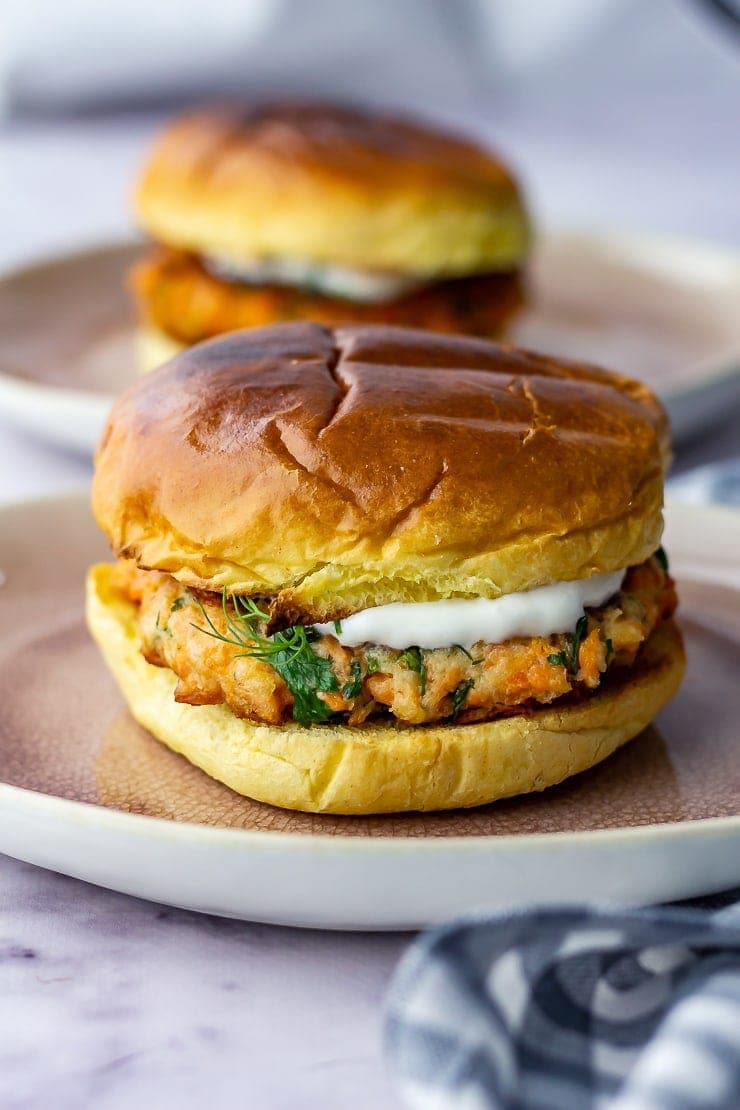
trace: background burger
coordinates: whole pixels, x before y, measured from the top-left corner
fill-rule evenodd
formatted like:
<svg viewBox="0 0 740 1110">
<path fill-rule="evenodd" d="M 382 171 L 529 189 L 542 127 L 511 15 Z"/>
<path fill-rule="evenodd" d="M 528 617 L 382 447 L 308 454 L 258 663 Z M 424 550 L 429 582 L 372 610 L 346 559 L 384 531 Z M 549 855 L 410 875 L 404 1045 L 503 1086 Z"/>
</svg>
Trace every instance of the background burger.
<svg viewBox="0 0 740 1110">
<path fill-rule="evenodd" d="M 478 340 L 379 327 L 337 329 L 297 323 L 239 333 L 193 348 L 130 388 L 115 405 L 98 452 L 93 492 L 94 511 L 120 561 L 90 571 L 88 622 L 137 719 L 165 743 L 237 791 L 276 805 L 305 810 L 363 813 L 470 806 L 548 786 L 597 763 L 644 728 L 681 683 L 684 664 L 680 635 L 672 619 L 677 599 L 659 543 L 667 426 L 662 409 L 647 388 L 624 377 Z"/>
<path fill-rule="evenodd" d="M 144 169 L 134 201 L 140 224 L 158 245 L 131 274 L 142 323 L 142 359 L 146 369 L 182 347 L 236 329 L 298 319 L 334 324 L 342 322 L 385 323 L 496 337 L 521 301 L 520 268 L 527 250 L 528 228 L 521 195 L 509 171 L 492 153 L 468 141 L 425 126 L 368 111 L 324 105 L 271 104 L 204 110 L 178 119 L 163 132 Z"/>
</svg>

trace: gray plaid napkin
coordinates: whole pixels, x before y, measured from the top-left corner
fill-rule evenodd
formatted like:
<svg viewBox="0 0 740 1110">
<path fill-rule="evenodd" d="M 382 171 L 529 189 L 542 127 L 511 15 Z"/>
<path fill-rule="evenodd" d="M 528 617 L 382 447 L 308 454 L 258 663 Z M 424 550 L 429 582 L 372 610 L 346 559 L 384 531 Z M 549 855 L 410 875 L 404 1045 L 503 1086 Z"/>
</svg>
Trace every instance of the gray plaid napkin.
<svg viewBox="0 0 740 1110">
<path fill-rule="evenodd" d="M 427 933 L 413 945 L 397 971 L 390 990 L 386 1029 L 386 1049 L 401 1097 L 408 1106 L 428 1110 L 576 1110 L 595 1107 L 613 1110 L 737 1110 L 740 1106 L 740 904 L 716 912 L 672 908 L 623 912 L 589 909 L 547 910 L 469 917 Z"/>
</svg>

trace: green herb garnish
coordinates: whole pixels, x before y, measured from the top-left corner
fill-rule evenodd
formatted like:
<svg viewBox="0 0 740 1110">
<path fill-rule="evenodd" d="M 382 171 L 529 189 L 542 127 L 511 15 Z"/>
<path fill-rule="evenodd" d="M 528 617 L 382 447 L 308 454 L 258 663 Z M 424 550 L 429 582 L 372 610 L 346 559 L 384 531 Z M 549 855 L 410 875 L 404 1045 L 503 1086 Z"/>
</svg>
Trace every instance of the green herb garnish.
<svg viewBox="0 0 740 1110">
<path fill-rule="evenodd" d="M 379 672 L 381 668 L 378 659 L 375 657 L 366 657 L 366 666 L 368 674 L 374 674 Z"/>
<path fill-rule="evenodd" d="M 339 636 L 342 632 L 342 624 L 340 620 L 335 620 L 333 623 L 335 631 Z"/>
<path fill-rule="evenodd" d="M 450 718 L 453 723 L 456 721 L 470 690 L 474 685 L 474 681 L 470 678 L 460 683 L 451 694 L 453 707 L 453 711 Z"/>
<path fill-rule="evenodd" d="M 334 716 L 334 711 L 317 695 L 318 691 L 329 692 L 338 690 L 338 683 L 330 661 L 316 654 L 311 647 L 309 633 L 304 626 L 295 626 L 283 632 L 279 632 L 259 650 L 250 653 L 253 657 L 260 658 L 271 664 L 284 680 L 294 698 L 293 715 L 295 720 L 304 725 L 326 722 Z"/>
<path fill-rule="evenodd" d="M 426 693 L 426 688 L 427 672 L 421 649 L 417 647 L 411 647 L 399 656 L 399 662 L 403 664 L 409 669 L 419 674 L 421 692 L 422 696 Z"/>
<path fill-rule="evenodd" d="M 190 599 L 190 595 L 186 592 L 175 599 L 171 606 L 171 612 L 177 612 L 187 604 Z"/>
<path fill-rule="evenodd" d="M 352 679 L 343 686 L 341 691 L 344 698 L 350 700 L 360 695 L 362 691 L 363 682 L 360 664 L 355 659 L 351 664 Z"/>
<path fill-rule="evenodd" d="M 608 637 L 605 641 L 606 654 L 605 657 L 605 662 L 608 663 L 612 656 L 615 654 L 612 640 Z"/>
<path fill-rule="evenodd" d="M 338 691 L 338 683 L 330 661 L 316 654 L 310 644 L 319 636 L 313 629 L 297 625 L 265 638 L 258 630 L 259 625 L 269 620 L 269 614 L 264 612 L 250 599 L 244 599 L 234 596 L 232 600 L 234 616 L 228 611 L 226 590 L 222 594 L 222 610 L 229 635 L 221 634 L 211 620 L 201 602 L 196 601 L 209 628 L 192 625 L 197 629 L 223 642 L 243 649 L 237 655 L 256 659 L 269 663 L 284 680 L 294 698 L 293 719 L 304 725 L 326 722 L 334 716 L 334 711 L 318 696 L 319 692 Z"/>
<path fill-rule="evenodd" d="M 669 571 L 669 563 L 667 555 L 663 547 L 661 545 L 654 553 L 654 557 L 666 573 Z"/>
<path fill-rule="evenodd" d="M 573 676 L 577 675 L 579 667 L 579 653 L 581 644 L 587 632 L 588 626 L 588 618 L 584 615 L 578 621 L 573 634 L 566 634 L 563 648 L 560 652 L 549 654 L 546 659 L 550 664 L 564 666 Z"/>
</svg>

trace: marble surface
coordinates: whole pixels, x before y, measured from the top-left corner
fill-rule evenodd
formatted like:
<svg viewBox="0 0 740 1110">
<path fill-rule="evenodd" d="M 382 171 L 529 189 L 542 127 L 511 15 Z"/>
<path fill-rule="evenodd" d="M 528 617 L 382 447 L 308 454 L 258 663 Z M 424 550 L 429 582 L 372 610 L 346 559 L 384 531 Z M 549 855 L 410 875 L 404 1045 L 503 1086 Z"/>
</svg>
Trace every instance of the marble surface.
<svg viewBox="0 0 740 1110">
<path fill-rule="evenodd" d="M 113 893 L 0 857 L 0 1105 L 5 1110 L 122 1110 L 137 1105 L 165 1110 L 244 1106 L 274 1110 L 316 1107 L 325 1110 L 397 1106 L 382 1064 L 380 1032 L 383 994 L 391 971 L 409 939 L 402 935 L 334 934 L 246 924 L 170 909 Z"/>
</svg>

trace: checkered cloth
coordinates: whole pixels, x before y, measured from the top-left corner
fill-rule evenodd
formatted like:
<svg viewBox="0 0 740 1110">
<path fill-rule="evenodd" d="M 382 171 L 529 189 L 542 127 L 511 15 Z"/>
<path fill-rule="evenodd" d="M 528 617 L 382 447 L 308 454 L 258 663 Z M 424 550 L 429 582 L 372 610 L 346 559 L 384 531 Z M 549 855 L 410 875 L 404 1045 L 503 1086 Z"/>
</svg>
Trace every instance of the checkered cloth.
<svg viewBox="0 0 740 1110">
<path fill-rule="evenodd" d="M 738 1110 L 740 1106 L 740 902 L 716 912 L 676 909 L 621 912 L 569 909 L 469 917 L 421 936 L 401 963 L 391 987 L 386 1026 L 387 1053 L 404 1104 L 422 1110 L 603 1110 Z"/>
</svg>

